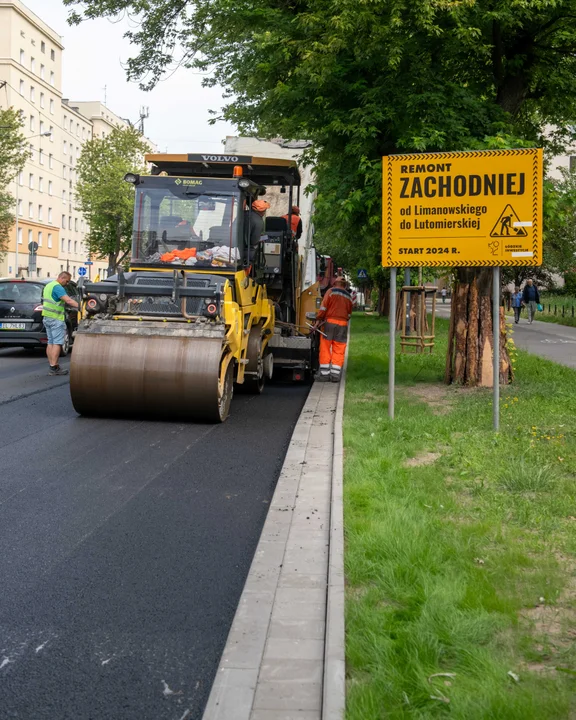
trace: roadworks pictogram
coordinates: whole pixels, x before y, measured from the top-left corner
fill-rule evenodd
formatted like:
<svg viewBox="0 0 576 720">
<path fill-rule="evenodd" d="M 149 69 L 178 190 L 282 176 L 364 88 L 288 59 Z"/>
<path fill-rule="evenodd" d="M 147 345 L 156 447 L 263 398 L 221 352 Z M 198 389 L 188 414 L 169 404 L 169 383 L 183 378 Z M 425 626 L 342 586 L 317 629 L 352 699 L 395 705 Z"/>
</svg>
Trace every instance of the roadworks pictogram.
<svg viewBox="0 0 576 720">
<path fill-rule="evenodd" d="M 519 226 L 515 227 L 515 223 L 521 223 L 520 219 L 510 204 L 507 204 L 505 208 L 499 217 L 495 225 L 490 234 L 491 237 L 503 238 L 510 237 L 527 237 L 528 234 L 525 227 Z"/>
</svg>

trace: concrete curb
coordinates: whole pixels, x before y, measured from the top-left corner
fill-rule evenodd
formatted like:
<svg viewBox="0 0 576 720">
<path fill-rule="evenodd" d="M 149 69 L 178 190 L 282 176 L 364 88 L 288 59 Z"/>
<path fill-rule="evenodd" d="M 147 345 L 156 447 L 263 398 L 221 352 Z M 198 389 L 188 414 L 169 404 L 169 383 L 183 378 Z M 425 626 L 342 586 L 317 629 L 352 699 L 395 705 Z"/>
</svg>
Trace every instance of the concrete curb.
<svg viewBox="0 0 576 720">
<path fill-rule="evenodd" d="M 348 344 L 339 390 L 334 425 L 334 440 L 332 474 L 332 485 L 327 602 L 323 689 L 322 720 L 343 720 L 345 713 L 345 587 L 344 564 L 344 524 L 343 501 L 343 415 L 345 395 L 345 386 L 348 357 Z"/>
<path fill-rule="evenodd" d="M 331 383 L 314 383 L 294 431 L 271 505 L 216 675 L 204 715 L 205 720 L 320 720 L 322 716 L 329 565 L 328 548 L 330 539 L 332 490 L 334 420 L 341 386 Z M 336 659 L 335 644 L 330 640 L 329 651 Z M 338 605 L 331 600 L 332 615 Z M 330 562 L 337 562 L 334 553 Z"/>
</svg>

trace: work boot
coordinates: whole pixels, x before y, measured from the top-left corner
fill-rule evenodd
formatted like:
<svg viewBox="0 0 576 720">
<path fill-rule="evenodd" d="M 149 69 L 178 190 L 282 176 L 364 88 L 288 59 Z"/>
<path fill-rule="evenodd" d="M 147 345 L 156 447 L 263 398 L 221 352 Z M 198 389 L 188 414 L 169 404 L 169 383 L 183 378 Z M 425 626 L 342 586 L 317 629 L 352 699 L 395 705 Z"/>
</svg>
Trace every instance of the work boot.
<svg viewBox="0 0 576 720">
<path fill-rule="evenodd" d="M 56 366 L 52 367 L 52 365 L 50 368 L 49 375 L 53 376 L 60 375 L 65 375 L 69 374 L 69 370 L 60 368 L 60 366 Z"/>
<path fill-rule="evenodd" d="M 330 377 L 331 376 L 318 373 L 315 376 L 315 381 L 318 382 L 328 382 L 330 381 Z"/>
<path fill-rule="evenodd" d="M 331 375 L 330 377 L 330 381 L 333 383 L 337 383 L 340 382 L 340 376 Z"/>
</svg>

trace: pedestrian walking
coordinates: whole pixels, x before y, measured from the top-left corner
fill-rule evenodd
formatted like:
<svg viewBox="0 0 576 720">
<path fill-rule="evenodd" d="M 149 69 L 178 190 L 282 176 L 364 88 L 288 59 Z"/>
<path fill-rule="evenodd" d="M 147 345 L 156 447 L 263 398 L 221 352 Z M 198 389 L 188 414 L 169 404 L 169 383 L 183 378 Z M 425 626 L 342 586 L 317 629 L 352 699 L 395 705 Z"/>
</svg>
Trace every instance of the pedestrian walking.
<svg viewBox="0 0 576 720">
<path fill-rule="evenodd" d="M 441 292 L 442 302 L 444 304 L 446 300 L 447 295 L 447 291 L 446 288 L 442 288 Z"/>
<path fill-rule="evenodd" d="M 538 290 L 532 279 L 528 279 L 523 290 L 523 302 L 528 308 L 528 319 L 530 324 L 532 323 L 536 313 L 537 307 L 540 302 L 540 299 Z"/>
<path fill-rule="evenodd" d="M 64 343 L 66 330 L 65 313 L 65 305 L 79 310 L 79 304 L 67 295 L 65 287 L 71 280 L 71 274 L 67 272 L 61 272 L 56 280 L 45 285 L 42 298 L 43 302 L 42 316 L 48 339 L 46 353 L 50 367 L 49 375 L 65 375 L 69 372 L 59 367 L 59 360 L 61 347 Z"/>
<path fill-rule="evenodd" d="M 520 319 L 520 315 L 523 304 L 523 295 L 521 291 L 519 286 L 515 286 L 515 290 L 513 294 L 512 293 L 511 303 L 514 313 L 514 319 L 516 324 L 518 324 Z"/>
<path fill-rule="evenodd" d="M 314 327 L 322 325 L 321 330 L 319 358 L 320 363 L 319 372 L 316 379 L 325 382 L 329 381 L 336 382 L 340 381 L 348 336 L 348 326 L 353 306 L 350 294 L 346 289 L 346 280 L 342 277 L 337 277 L 334 281 L 332 288 L 328 290 L 324 296 Z"/>
</svg>

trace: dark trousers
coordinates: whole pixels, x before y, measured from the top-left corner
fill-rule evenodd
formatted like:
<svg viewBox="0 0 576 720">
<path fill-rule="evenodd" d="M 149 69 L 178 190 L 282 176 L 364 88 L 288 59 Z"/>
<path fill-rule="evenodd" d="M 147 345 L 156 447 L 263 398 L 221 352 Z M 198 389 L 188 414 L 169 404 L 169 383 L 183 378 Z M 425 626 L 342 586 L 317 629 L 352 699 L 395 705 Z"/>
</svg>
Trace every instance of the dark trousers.
<svg viewBox="0 0 576 720">
<path fill-rule="evenodd" d="M 522 307 L 515 307 L 513 308 L 514 312 L 514 315 L 515 323 L 518 323 L 520 318 L 521 308 Z"/>
</svg>

